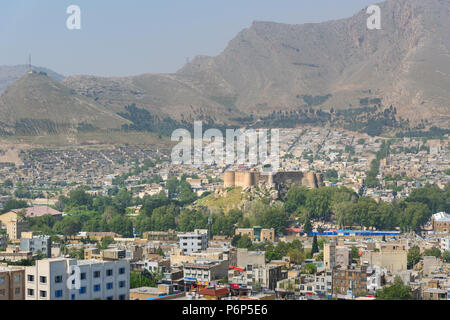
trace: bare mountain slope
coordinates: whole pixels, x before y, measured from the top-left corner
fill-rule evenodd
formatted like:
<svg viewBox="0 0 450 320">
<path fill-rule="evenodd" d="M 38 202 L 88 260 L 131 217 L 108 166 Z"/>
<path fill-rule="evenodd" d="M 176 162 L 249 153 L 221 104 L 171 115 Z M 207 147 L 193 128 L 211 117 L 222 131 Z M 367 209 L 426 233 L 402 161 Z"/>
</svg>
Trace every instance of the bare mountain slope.
<svg viewBox="0 0 450 320">
<path fill-rule="evenodd" d="M 27 65 L 19 65 L 15 66 L 0 66 L 0 94 L 2 94 L 6 89 L 9 86 L 24 76 L 28 72 L 29 68 Z M 45 72 L 48 76 L 57 81 L 60 82 L 64 79 L 64 76 L 46 68 L 33 66 L 33 70 L 37 72 Z"/>
<path fill-rule="evenodd" d="M 346 108 L 360 104 L 359 100 L 370 94 L 372 98 L 382 98 L 384 106 L 395 105 L 399 116 L 413 120 L 430 119 L 448 126 L 450 103 L 450 0 L 389 0 L 380 4 L 382 16 L 382 30 L 368 30 L 366 24 L 368 16 L 364 9 L 351 18 L 315 24 L 291 25 L 267 22 L 257 22 L 237 35 L 229 44 L 222 54 L 216 57 L 198 57 L 173 75 L 145 75 L 127 78 L 71 77 L 64 80 L 65 84 L 82 94 L 98 98 L 104 105 L 117 111 L 132 102 L 149 109 L 170 114 L 195 113 L 191 110 L 207 109 L 219 118 L 229 118 L 239 114 L 252 112 L 262 114 L 274 111 L 301 107 L 305 103 L 300 97 L 304 95 L 333 95 L 320 106 L 326 108 Z"/>
<path fill-rule="evenodd" d="M 5 127 L 14 132 L 18 127 L 28 126 L 31 128 L 21 128 L 28 129 L 34 133 L 44 132 L 48 131 L 57 132 L 62 129 L 76 128 L 77 126 L 89 124 L 95 127 L 104 129 L 111 128 L 118 128 L 129 121 L 120 117 L 92 100 L 77 94 L 72 90 L 43 74 L 35 72 L 33 73 L 28 73 L 8 88 L 0 97 L 0 121 Z"/>
</svg>

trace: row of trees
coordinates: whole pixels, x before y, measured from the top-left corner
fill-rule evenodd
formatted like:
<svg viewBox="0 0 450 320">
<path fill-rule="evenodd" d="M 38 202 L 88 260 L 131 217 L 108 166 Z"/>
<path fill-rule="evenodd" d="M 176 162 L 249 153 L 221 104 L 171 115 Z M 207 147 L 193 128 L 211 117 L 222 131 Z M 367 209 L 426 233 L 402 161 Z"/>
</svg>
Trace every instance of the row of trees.
<svg viewBox="0 0 450 320">
<path fill-rule="evenodd" d="M 311 190 L 303 187 L 292 187 L 284 200 L 284 204 L 286 211 L 300 217 L 305 223 L 309 218 L 323 221 L 336 221 L 338 225 L 342 227 L 355 226 L 379 229 L 393 229 L 399 226 L 403 232 L 420 231 L 429 220 L 432 214 L 441 211 L 450 212 L 450 184 L 443 190 L 435 186 L 428 185 L 422 188 L 413 190 L 408 198 L 390 204 L 383 202 L 378 202 L 368 197 L 360 197 L 353 191 L 343 187 L 339 188 L 329 187 Z"/>
<path fill-rule="evenodd" d="M 92 196 L 82 188 L 72 191 L 68 197 L 61 196 L 56 207 L 68 214 L 58 222 L 52 215 L 28 220 L 32 230 L 50 234 L 74 235 L 80 231 L 94 232 L 109 231 L 132 237 L 134 229 L 139 235 L 146 231 L 166 231 L 170 229 L 184 232 L 210 228 L 212 235 L 233 236 L 236 227 L 246 228 L 258 225 L 264 228 L 274 228 L 277 233 L 282 233 L 291 223 L 291 217 L 297 217 L 308 226 L 311 220 L 334 221 L 341 227 L 362 227 L 380 229 L 392 229 L 399 226 L 403 231 L 420 231 L 430 218 L 433 212 L 450 211 L 450 184 L 442 191 L 436 185 L 414 190 L 408 198 L 390 204 L 382 202 L 378 203 L 373 199 L 359 196 L 353 191 L 344 187 L 329 187 L 314 189 L 292 186 L 283 201 L 272 203 L 267 199 L 253 200 L 247 204 L 244 211 L 238 210 L 212 212 L 207 207 L 190 206 L 196 197 L 188 195 L 184 199 L 167 197 L 164 193 L 153 196 L 147 196 L 142 199 L 132 197 L 132 194 L 125 189 L 120 189 L 115 196 Z M 127 206 L 143 205 L 138 217 L 127 216 Z M 193 193 L 188 183 L 182 181 L 173 187 L 176 192 L 183 193 L 183 188 L 189 194 Z M 8 209 L 27 206 L 25 202 L 15 200 L 4 205 Z"/>
</svg>

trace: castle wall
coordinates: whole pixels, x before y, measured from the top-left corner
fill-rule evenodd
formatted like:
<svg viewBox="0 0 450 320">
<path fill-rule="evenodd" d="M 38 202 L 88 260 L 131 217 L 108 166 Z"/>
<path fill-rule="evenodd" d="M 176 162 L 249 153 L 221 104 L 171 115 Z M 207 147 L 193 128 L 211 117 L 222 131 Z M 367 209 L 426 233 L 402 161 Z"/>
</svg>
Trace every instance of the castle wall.
<svg viewBox="0 0 450 320">
<path fill-rule="evenodd" d="M 273 175 L 262 175 L 258 172 L 248 171 L 227 171 L 224 175 L 224 188 L 233 187 L 240 187 L 245 188 L 255 186 L 262 182 L 263 182 L 269 185 L 277 185 L 281 184 L 302 186 L 306 186 L 310 188 L 316 188 L 324 186 L 322 175 L 309 172 L 305 174 L 302 172 L 279 172 Z"/>
</svg>

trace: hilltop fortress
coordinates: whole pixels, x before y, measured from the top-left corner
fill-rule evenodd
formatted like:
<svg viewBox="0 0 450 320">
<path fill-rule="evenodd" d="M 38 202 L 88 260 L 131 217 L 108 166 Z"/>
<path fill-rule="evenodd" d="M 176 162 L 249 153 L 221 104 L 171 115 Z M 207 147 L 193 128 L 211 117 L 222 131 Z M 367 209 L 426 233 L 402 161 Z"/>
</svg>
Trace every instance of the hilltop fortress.
<svg viewBox="0 0 450 320">
<path fill-rule="evenodd" d="M 305 186 L 311 188 L 319 188 L 324 186 L 322 174 L 318 174 L 313 172 L 305 172 L 305 173 L 297 171 L 285 172 L 280 172 L 273 174 L 264 175 L 259 172 L 253 171 L 226 171 L 224 174 L 224 188 L 233 187 L 242 187 L 244 188 L 256 186 L 262 183 L 264 183 L 270 186 L 278 187 L 282 184 L 287 185 Z"/>
</svg>

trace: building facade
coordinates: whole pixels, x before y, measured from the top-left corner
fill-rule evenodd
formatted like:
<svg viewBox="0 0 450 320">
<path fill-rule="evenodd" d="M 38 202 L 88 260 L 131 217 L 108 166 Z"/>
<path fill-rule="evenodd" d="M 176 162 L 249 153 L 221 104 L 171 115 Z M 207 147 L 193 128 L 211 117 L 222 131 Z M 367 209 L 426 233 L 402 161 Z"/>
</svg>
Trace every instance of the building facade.
<svg viewBox="0 0 450 320">
<path fill-rule="evenodd" d="M 47 259 L 36 261 L 36 266 L 26 267 L 25 276 L 25 280 L 26 300 L 129 300 L 129 281 L 130 277 L 129 266 L 129 261 L 123 260 L 115 261 L 82 260 L 57 258 L 55 259 Z M 71 272 L 71 267 L 78 267 L 79 274 Z M 74 280 L 78 276 L 79 283 Z"/>
<path fill-rule="evenodd" d="M 441 213 L 437 213 L 432 216 L 432 227 L 434 232 L 439 233 L 443 233 L 450 232 L 450 215 L 444 212 L 439 212 Z"/>
<path fill-rule="evenodd" d="M 207 231 L 199 230 L 195 230 L 194 232 L 188 233 L 178 234 L 180 248 L 187 254 L 207 249 L 208 245 L 208 235 Z"/>
<path fill-rule="evenodd" d="M 333 293 L 338 295 L 357 296 L 366 295 L 367 291 L 367 270 L 365 266 L 361 266 L 360 268 L 355 268 L 335 269 L 333 272 Z"/>
<path fill-rule="evenodd" d="M 25 272 L 23 268 L 19 267 L 6 267 L 0 266 L 0 300 L 24 300 L 24 292 L 25 294 L 24 284 Z"/>
<path fill-rule="evenodd" d="M 39 252 L 45 255 L 47 258 L 51 258 L 51 252 L 52 242 L 49 236 L 39 235 L 40 236 L 22 237 L 20 240 L 20 250 L 25 252 L 28 251 L 32 253 L 33 255 L 39 253 Z"/>
</svg>

